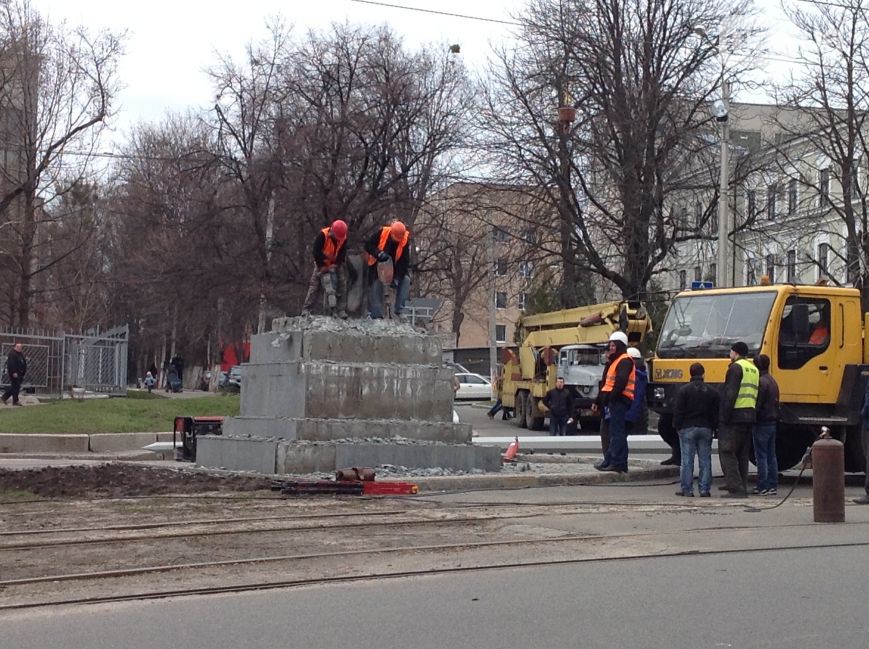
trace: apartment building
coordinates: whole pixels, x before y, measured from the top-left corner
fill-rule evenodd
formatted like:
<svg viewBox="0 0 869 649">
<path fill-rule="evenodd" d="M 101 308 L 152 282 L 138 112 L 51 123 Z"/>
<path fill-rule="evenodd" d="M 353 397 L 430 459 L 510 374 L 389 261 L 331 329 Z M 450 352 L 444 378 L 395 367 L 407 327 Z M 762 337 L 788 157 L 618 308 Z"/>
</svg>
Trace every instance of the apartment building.
<svg viewBox="0 0 869 649">
<path fill-rule="evenodd" d="M 729 208 L 736 226 L 732 249 L 733 285 L 756 285 L 764 275 L 774 282 L 812 283 L 824 279 L 846 284 L 848 259 L 845 250 L 845 221 L 840 217 L 845 199 L 836 166 L 817 146 L 817 138 L 796 135 L 799 131 L 813 128 L 808 112 L 756 104 L 733 104 L 730 114 L 731 135 L 730 139 L 731 179 Z M 669 210 L 674 221 L 681 224 L 685 232 L 700 236 L 679 244 L 664 264 L 663 288 L 674 291 L 689 288 L 694 281 L 714 281 L 716 276 L 718 192 L 717 180 L 720 140 L 716 134 L 710 133 L 710 148 L 686 174 L 686 189 L 673 198 Z M 857 210 L 863 211 L 861 198 L 866 176 L 866 156 L 864 152 L 854 160 L 853 171 L 858 182 L 852 185 L 850 199 Z"/>
<path fill-rule="evenodd" d="M 489 374 L 490 351 L 493 344 L 499 350 L 516 344 L 516 325 L 537 282 L 560 271 L 555 253 L 557 242 L 553 238 L 553 215 L 536 195 L 534 188 L 484 183 L 456 182 L 438 191 L 418 218 L 416 226 L 421 272 L 419 277 L 420 295 L 441 300 L 441 305 L 434 315 L 431 327 L 434 332 L 451 335 L 453 360 L 485 375 Z"/>
</svg>

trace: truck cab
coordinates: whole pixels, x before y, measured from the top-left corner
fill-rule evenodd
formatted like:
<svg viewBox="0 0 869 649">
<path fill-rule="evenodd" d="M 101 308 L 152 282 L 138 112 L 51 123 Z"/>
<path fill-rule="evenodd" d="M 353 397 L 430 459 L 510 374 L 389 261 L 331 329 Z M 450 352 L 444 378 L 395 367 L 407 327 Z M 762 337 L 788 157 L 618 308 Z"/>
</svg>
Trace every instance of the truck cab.
<svg viewBox="0 0 869 649">
<path fill-rule="evenodd" d="M 731 344 L 741 340 L 747 344 L 750 358 L 762 353 L 771 358 L 770 372 L 780 386 L 781 416 L 776 440 L 779 463 L 784 470 L 797 464 L 823 424 L 829 426 L 846 444 L 846 467 L 853 471 L 864 470 L 860 448 L 860 410 L 865 382 L 862 374 L 866 368 L 860 294 L 857 289 L 802 285 L 766 285 L 762 286 L 682 292 L 674 298 L 664 323 L 650 370 L 650 385 L 647 393 L 648 405 L 660 415 L 659 430 L 665 439 L 672 434 L 672 408 L 676 392 L 689 378 L 689 366 L 696 361 L 704 365 L 706 383 L 722 386 L 729 363 Z"/>
<path fill-rule="evenodd" d="M 564 379 L 565 385 L 573 390 L 576 406 L 582 410 L 581 416 L 590 416 L 590 408 L 597 396 L 603 368 L 606 362 L 606 347 L 597 345 L 568 345 L 560 348 L 557 372 L 557 376 Z"/>
</svg>

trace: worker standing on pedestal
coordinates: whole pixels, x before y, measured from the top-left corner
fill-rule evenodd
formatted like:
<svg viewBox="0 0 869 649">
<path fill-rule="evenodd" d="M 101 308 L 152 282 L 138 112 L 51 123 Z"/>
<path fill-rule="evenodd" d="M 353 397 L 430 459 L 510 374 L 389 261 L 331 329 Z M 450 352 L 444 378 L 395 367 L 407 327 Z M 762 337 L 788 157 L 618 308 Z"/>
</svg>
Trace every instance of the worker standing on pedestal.
<svg viewBox="0 0 869 649">
<path fill-rule="evenodd" d="M 341 318 L 347 318 L 346 307 L 346 278 L 343 267 L 346 257 L 346 249 L 345 245 L 348 233 L 348 226 L 343 220 L 337 219 L 328 227 L 322 229 L 314 239 L 313 248 L 314 266 L 301 315 L 310 315 L 321 289 L 327 293 L 330 315 L 336 315 Z"/>
</svg>

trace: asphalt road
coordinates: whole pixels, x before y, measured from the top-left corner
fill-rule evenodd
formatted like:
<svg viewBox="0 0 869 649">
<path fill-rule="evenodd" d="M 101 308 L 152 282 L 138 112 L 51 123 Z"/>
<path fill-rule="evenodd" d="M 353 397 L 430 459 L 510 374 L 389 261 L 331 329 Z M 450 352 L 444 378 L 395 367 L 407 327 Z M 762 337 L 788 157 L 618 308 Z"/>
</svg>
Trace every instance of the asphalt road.
<svg viewBox="0 0 869 649">
<path fill-rule="evenodd" d="M 118 647 L 208 649 L 236 647 L 255 649 L 357 646 L 404 649 L 442 649 L 453 646 L 492 649 L 632 647 L 677 649 L 727 647 L 761 648 L 778 647 L 861 649 L 867 647 L 866 578 L 866 547 L 772 551 L 603 561 L 563 566 L 509 569 L 247 594 L 2 615 L 0 647 L 22 649 L 106 649 Z"/>
</svg>

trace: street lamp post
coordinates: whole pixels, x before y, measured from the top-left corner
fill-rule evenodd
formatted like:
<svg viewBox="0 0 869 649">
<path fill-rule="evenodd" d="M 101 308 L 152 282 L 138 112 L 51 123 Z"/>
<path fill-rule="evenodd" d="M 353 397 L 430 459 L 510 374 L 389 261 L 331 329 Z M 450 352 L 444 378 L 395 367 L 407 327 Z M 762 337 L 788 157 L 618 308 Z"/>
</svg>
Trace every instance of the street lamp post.
<svg viewBox="0 0 869 649">
<path fill-rule="evenodd" d="M 729 287 L 733 285 L 731 269 L 730 239 L 729 234 L 731 230 L 729 203 L 729 126 L 728 122 L 729 96 L 729 83 L 724 79 L 722 73 L 722 82 L 721 80 L 723 112 L 722 116 L 716 115 L 716 119 L 719 123 L 721 128 L 719 193 L 718 216 L 717 249 L 717 271 L 716 286 L 723 287 Z"/>
<path fill-rule="evenodd" d="M 735 265 L 731 252 L 732 244 L 729 237 L 731 230 L 729 203 L 729 122 L 730 85 L 726 77 L 726 65 L 720 49 L 721 39 L 720 34 L 713 40 L 704 27 L 699 25 L 694 28 L 695 33 L 716 49 L 721 63 L 721 74 L 720 78 L 721 98 L 713 103 L 712 108 L 713 115 L 720 126 L 720 165 L 716 269 L 716 287 L 731 287 L 735 282 L 733 272 Z"/>
</svg>

